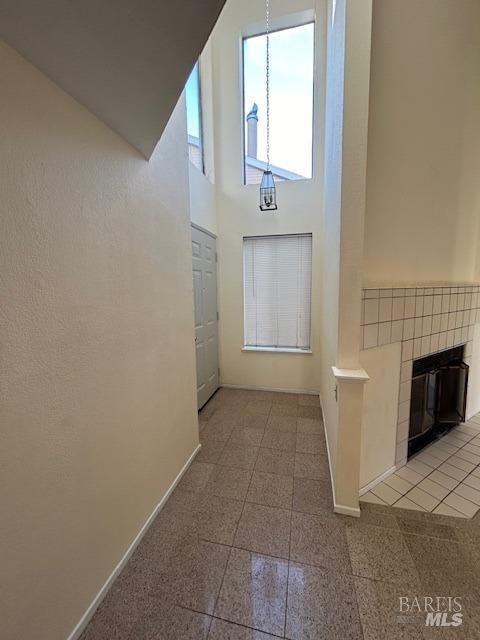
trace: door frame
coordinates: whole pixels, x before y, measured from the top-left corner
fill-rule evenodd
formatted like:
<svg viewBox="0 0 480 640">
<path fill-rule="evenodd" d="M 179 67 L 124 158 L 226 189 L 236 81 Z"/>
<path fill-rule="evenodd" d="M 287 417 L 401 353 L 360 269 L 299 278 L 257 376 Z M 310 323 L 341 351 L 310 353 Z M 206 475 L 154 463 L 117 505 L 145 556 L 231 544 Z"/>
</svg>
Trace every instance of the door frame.
<svg viewBox="0 0 480 640">
<path fill-rule="evenodd" d="M 218 236 L 216 235 L 212 232 L 197 224 L 193 222 L 191 222 L 191 227 L 195 228 L 195 229 L 208 235 L 216 240 L 218 240 Z"/>
</svg>

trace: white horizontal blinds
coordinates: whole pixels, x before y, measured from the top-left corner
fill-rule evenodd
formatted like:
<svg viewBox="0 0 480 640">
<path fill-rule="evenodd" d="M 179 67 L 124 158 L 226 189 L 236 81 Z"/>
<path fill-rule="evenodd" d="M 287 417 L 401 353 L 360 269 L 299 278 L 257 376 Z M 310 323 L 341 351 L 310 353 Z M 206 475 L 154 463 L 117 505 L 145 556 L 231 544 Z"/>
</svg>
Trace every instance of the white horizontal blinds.
<svg viewBox="0 0 480 640">
<path fill-rule="evenodd" d="M 244 303 L 245 325 L 245 346 L 251 346 L 298 348 L 309 348 L 310 344 L 311 272 L 312 242 L 312 235 L 288 235 L 244 238 Z"/>
</svg>

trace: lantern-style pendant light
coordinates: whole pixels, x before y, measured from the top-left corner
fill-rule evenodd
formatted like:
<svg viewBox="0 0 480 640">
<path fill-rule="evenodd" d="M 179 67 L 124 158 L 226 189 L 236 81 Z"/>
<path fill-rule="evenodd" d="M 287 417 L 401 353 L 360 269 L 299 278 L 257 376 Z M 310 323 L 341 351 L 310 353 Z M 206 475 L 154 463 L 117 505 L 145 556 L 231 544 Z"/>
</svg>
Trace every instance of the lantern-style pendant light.
<svg viewBox="0 0 480 640">
<path fill-rule="evenodd" d="M 266 0 L 266 121 L 267 163 L 267 167 L 263 174 L 260 186 L 260 211 L 272 211 L 277 210 L 276 197 L 276 190 L 273 175 L 270 169 L 270 46 L 269 38 L 270 30 L 270 21 L 269 0 Z"/>
</svg>

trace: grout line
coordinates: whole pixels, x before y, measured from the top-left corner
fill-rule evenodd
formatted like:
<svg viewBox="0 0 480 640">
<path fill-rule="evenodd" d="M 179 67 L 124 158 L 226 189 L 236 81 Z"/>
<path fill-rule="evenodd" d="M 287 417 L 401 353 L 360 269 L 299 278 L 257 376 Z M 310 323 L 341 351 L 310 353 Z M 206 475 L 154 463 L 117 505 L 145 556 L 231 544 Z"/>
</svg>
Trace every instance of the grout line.
<svg viewBox="0 0 480 640">
<path fill-rule="evenodd" d="M 452 478 L 452 480 L 456 480 L 457 482 L 456 486 L 447 493 L 439 502 L 434 508 L 431 512 L 425 509 L 422 505 L 418 505 L 418 503 L 414 500 L 410 498 L 407 499 L 409 499 L 415 504 L 423 508 L 425 512 L 429 513 L 433 513 L 434 509 L 435 509 L 443 503 L 448 507 L 451 508 L 461 514 L 462 514 L 461 518 L 465 516 L 469 519 L 471 519 L 475 516 L 469 516 L 466 514 L 464 514 L 456 509 L 455 509 L 446 503 L 444 503 L 444 502 L 447 497 L 453 493 L 454 493 L 460 484 L 464 483 L 465 479 L 470 475 L 471 475 L 473 471 L 479 467 L 480 467 L 480 463 L 469 472 L 467 474 L 464 479 L 460 481 L 459 482 L 457 478 Z M 470 442 L 470 439 L 467 443 L 466 441 L 463 446 L 458 448 L 456 452 L 450 454 L 449 458 L 445 459 L 441 464 L 448 463 L 451 458 L 455 456 L 464 446 Z M 430 478 L 430 476 L 433 472 L 433 471 L 438 470 L 442 473 L 443 473 L 445 472 L 439 470 L 437 466 L 437 469 L 433 469 L 432 472 L 426 476 L 419 482 L 413 487 L 417 487 L 423 480 L 424 479 L 429 478 L 431 482 L 434 482 L 435 484 L 439 484 Z M 433 498 L 438 500 L 438 499 L 425 489 L 421 488 L 421 490 L 422 490 Z M 475 503 L 467 498 L 462 497 L 476 506 L 480 509 L 480 506 Z M 451 466 L 454 466 L 455 468 L 459 468 L 459 470 L 463 470 L 461 469 L 450 462 Z M 394 504 L 393 502 L 392 506 L 396 506 L 394 505 L 402 498 L 399 498 Z M 422 451 L 428 451 L 429 447 L 427 447 Z M 453 429 L 448 433 L 451 433 L 455 430 Z M 473 436 L 474 439 L 477 436 Z M 445 473 L 449 478 L 448 474 Z M 442 486 L 444 485 L 439 485 Z M 445 488 L 447 487 L 442 487 Z"/>
<path fill-rule="evenodd" d="M 250 627 L 238 622 L 234 622 L 227 618 L 223 618 L 217 615 L 212 615 L 212 619 L 215 618 L 215 619 L 227 622 L 232 625 L 241 627 L 250 631 L 258 632 L 264 634 L 269 635 L 275 638 L 280 638 L 278 639 L 284 640 L 285 636 L 280 636 L 271 632 L 267 632 L 257 627 Z M 207 613 L 203 615 L 208 615 Z"/>
</svg>

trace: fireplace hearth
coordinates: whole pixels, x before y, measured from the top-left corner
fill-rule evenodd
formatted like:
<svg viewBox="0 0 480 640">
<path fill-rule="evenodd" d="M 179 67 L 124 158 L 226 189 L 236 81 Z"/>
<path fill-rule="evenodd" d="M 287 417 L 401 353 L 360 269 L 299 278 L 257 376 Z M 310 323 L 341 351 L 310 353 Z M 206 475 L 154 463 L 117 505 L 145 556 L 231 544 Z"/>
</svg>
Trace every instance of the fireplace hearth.
<svg viewBox="0 0 480 640">
<path fill-rule="evenodd" d="M 409 432 L 408 441 L 408 458 L 416 453 L 465 419 L 468 376 L 469 366 L 463 361 L 464 353 L 463 345 L 425 357 L 414 360 L 413 365 L 411 389 Z"/>
</svg>

